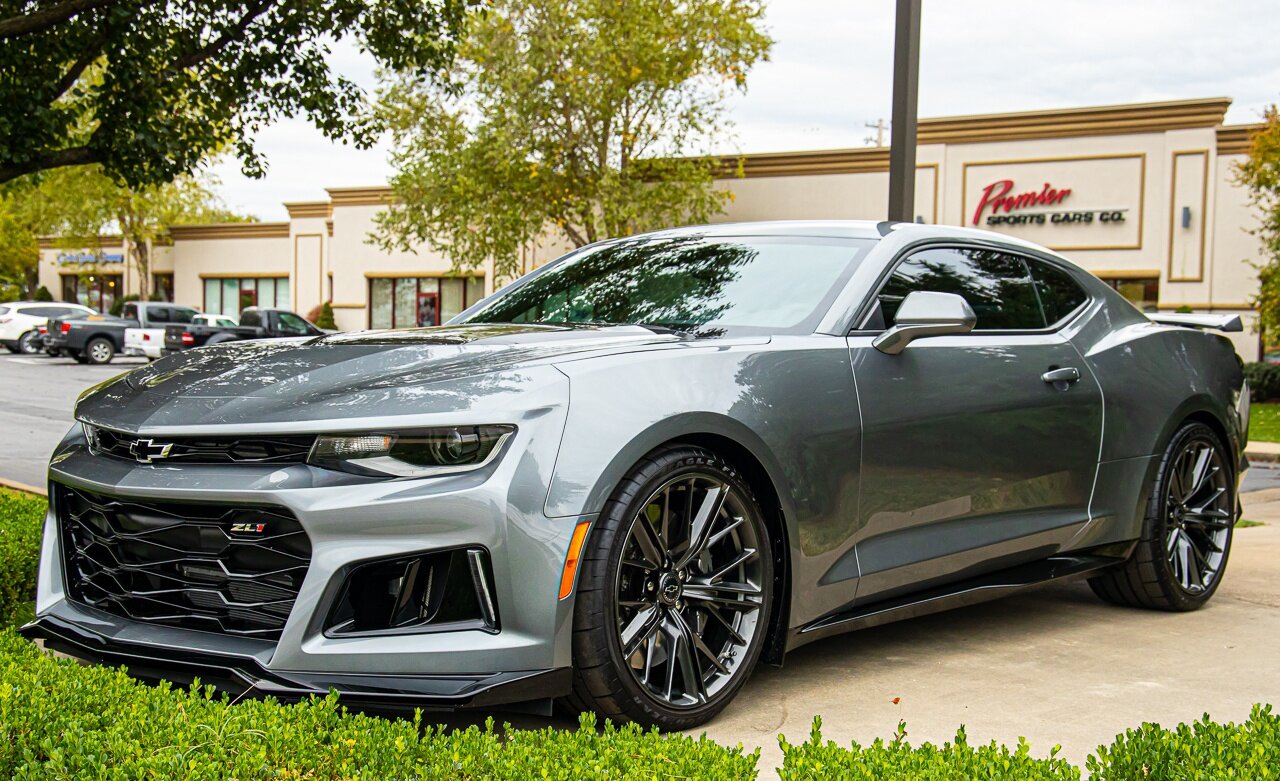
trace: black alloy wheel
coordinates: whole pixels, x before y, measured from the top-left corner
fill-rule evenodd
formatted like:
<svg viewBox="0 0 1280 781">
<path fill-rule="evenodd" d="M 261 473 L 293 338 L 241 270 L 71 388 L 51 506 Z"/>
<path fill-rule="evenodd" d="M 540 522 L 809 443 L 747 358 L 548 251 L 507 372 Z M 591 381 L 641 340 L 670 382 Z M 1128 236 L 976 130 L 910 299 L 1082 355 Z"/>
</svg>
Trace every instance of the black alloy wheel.
<svg viewBox="0 0 1280 781">
<path fill-rule="evenodd" d="M 722 458 L 699 448 L 676 446 L 654 452 L 630 472 L 594 526 L 583 559 L 575 612 L 575 692 L 570 704 L 619 720 L 627 720 L 668 729 L 685 729 L 705 722 L 721 710 L 747 680 L 764 646 L 773 590 L 772 547 L 762 511 L 747 483 Z"/>
<path fill-rule="evenodd" d="M 1121 567 L 1089 580 L 1096 594 L 1110 602 L 1123 605 L 1177 611 L 1193 610 L 1205 604 L 1219 586 L 1227 563 L 1236 515 L 1236 490 L 1234 472 L 1224 446 L 1212 428 L 1193 421 L 1181 427 L 1173 437 L 1163 457 L 1143 528 L 1143 535 L 1129 560 Z"/>
</svg>

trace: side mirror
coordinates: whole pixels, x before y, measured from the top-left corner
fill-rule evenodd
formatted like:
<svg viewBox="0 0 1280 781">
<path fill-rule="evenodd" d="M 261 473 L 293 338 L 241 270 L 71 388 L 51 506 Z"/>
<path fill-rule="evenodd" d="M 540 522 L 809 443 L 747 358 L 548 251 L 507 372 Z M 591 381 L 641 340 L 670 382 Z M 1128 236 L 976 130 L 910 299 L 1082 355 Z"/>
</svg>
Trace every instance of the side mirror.
<svg viewBox="0 0 1280 781">
<path fill-rule="evenodd" d="M 916 291 L 907 295 L 900 305 L 895 317 L 894 325 L 873 340 L 872 345 L 882 353 L 893 355 L 901 353 L 910 342 L 921 337 L 966 333 L 972 330 L 976 323 L 976 315 L 965 299 L 957 294 L 937 292 Z"/>
</svg>

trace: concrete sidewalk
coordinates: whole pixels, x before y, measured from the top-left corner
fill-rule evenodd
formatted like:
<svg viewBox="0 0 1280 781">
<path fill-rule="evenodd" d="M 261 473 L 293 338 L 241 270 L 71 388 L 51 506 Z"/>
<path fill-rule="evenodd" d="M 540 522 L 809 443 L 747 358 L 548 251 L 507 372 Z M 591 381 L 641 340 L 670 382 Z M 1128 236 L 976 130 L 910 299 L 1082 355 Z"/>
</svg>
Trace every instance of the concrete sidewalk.
<svg viewBox="0 0 1280 781">
<path fill-rule="evenodd" d="M 1246 446 L 1246 456 L 1251 462 L 1258 463 L 1267 463 L 1280 462 L 1280 443 L 1255 441 L 1249 441 Z"/>
</svg>

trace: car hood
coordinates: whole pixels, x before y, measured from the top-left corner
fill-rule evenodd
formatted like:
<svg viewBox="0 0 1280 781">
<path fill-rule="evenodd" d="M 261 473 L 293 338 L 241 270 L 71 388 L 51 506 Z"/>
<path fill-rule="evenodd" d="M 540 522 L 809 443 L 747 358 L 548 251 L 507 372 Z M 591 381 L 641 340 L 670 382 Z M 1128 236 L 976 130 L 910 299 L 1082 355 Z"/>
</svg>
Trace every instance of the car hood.
<svg viewBox="0 0 1280 781">
<path fill-rule="evenodd" d="M 691 341 L 690 337 L 653 331 L 638 326 L 570 327 L 535 325 L 476 325 L 338 334 L 306 339 L 243 341 L 181 352 L 89 390 L 77 402 L 76 417 L 83 421 L 128 431 L 156 428 L 336 419 L 465 409 L 477 396 L 510 392 L 518 382 L 493 383 L 493 374 L 526 369 L 570 355 L 609 353 Z"/>
</svg>

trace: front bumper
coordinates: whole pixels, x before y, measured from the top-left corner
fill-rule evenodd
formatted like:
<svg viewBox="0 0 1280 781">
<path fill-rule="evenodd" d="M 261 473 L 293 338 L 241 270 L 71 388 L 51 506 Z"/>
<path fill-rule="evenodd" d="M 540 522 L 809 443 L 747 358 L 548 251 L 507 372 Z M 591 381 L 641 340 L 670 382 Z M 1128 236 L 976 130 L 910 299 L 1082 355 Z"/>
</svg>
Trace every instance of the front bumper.
<svg viewBox="0 0 1280 781">
<path fill-rule="evenodd" d="M 420 480 L 370 481 L 305 465 L 147 465 L 90 453 L 77 425 L 56 450 L 50 468 L 52 505 L 46 520 L 37 597 L 37 620 L 25 631 L 80 658 L 128 664 L 135 671 L 149 670 L 177 680 L 190 676 L 236 688 L 299 696 L 332 688 L 381 703 L 415 699 L 428 706 L 458 707 L 562 696 L 570 690 L 566 670 L 571 667 L 572 598 L 559 600 L 559 582 L 577 517 L 551 519 L 545 512 L 548 477 L 559 448 L 568 387 L 555 382 L 530 396 L 535 405 L 530 413 L 483 411 L 469 418 L 517 426 L 501 457 L 476 472 Z M 286 509 L 305 530 L 311 544 L 311 558 L 278 641 L 249 638 L 134 619 L 88 607 L 69 594 L 57 498 L 59 484 L 134 502 L 212 503 L 221 506 L 273 506 Z M 487 551 L 500 626 L 494 632 L 475 629 L 335 633 L 326 624 L 353 566 L 391 558 L 473 547 Z M 442 417 L 426 415 L 394 424 L 410 427 L 444 424 Z M 520 681 L 537 683 L 523 690 Z"/>
<path fill-rule="evenodd" d="M 84 660 L 126 667 L 132 676 L 149 681 L 165 680 L 188 686 L 197 679 L 234 695 L 272 696 L 283 701 L 296 701 L 336 691 L 347 704 L 389 708 L 439 708 L 488 707 L 541 700 L 569 691 L 571 676 L 570 668 L 483 674 L 398 675 L 289 672 L 270 670 L 257 655 L 122 640 L 107 614 L 67 603 L 56 613 L 45 615 L 19 630 L 28 639 L 43 641 L 44 647 Z M 103 631 L 88 628 L 97 623 Z"/>
</svg>

